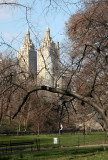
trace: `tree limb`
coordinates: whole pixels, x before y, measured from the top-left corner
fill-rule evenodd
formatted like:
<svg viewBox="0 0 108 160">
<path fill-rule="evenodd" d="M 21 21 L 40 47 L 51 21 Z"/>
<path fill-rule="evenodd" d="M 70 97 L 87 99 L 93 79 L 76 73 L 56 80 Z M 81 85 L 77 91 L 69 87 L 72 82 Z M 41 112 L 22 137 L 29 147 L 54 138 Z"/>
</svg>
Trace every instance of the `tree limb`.
<svg viewBox="0 0 108 160">
<path fill-rule="evenodd" d="M 105 57 L 103 58 L 107 58 L 107 55 L 101 51 L 100 47 L 97 47 L 96 45 L 89 43 L 85 45 L 88 46 L 89 46 L 93 48 L 94 49 L 103 56 Z"/>
<path fill-rule="evenodd" d="M 15 118 L 20 111 L 23 106 L 26 102 L 31 94 L 34 92 L 36 92 L 40 90 L 43 90 L 55 93 L 57 93 L 68 96 L 76 98 L 80 100 L 82 100 L 86 103 L 94 107 L 96 110 L 97 111 L 102 115 L 103 114 L 102 110 L 97 106 L 99 105 L 95 103 L 97 102 L 93 102 L 90 97 L 86 97 L 75 92 L 70 92 L 66 90 L 64 90 L 57 88 L 53 88 L 46 86 L 40 86 L 36 88 L 35 89 L 28 92 L 23 99 L 22 103 L 21 104 L 18 109 L 18 111 L 14 114 L 13 119 Z"/>
</svg>

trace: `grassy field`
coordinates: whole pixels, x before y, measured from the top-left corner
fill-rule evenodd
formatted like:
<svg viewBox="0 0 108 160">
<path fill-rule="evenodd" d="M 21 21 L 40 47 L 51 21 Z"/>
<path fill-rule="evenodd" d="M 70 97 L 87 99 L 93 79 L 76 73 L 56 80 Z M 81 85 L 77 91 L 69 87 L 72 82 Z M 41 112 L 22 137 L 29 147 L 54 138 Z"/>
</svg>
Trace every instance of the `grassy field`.
<svg viewBox="0 0 108 160">
<path fill-rule="evenodd" d="M 6 142 L 9 143 L 10 141 L 19 142 L 32 140 L 36 140 L 38 137 L 40 140 L 40 151 L 36 151 L 36 150 L 32 152 L 27 151 L 25 152 L 11 153 L 0 155 L 0 160 L 36 160 L 47 159 L 51 160 L 55 159 L 60 160 L 74 160 L 72 159 L 81 160 L 107 160 L 108 158 L 108 147 L 103 147 L 81 148 L 79 147 L 75 148 L 74 146 L 97 144 L 101 144 L 108 143 L 108 138 L 107 138 L 105 133 L 103 132 L 99 132 L 101 133 L 92 133 L 88 135 L 78 134 L 65 134 L 58 136 L 60 135 L 49 134 L 51 135 L 39 135 L 41 136 L 34 135 L 16 136 L 0 136 L 0 143 Z M 56 137 L 58 138 L 58 144 L 53 144 L 53 138 Z M 62 147 L 73 147 L 71 148 L 65 148 L 65 149 Z M 42 150 L 42 149 L 46 149 L 47 150 Z"/>
<path fill-rule="evenodd" d="M 108 158 L 108 149 L 107 147 L 105 152 L 103 147 L 95 147 L 93 148 L 79 148 L 63 149 L 56 149 L 43 151 L 39 151 L 18 153 L 14 153 L 6 155 L 2 155 L 0 156 L 0 160 L 107 160 Z"/>
<path fill-rule="evenodd" d="M 13 142 L 17 142 L 17 141 L 19 142 L 32 140 L 36 140 L 38 137 L 40 140 L 40 147 L 45 148 L 51 147 L 64 146 L 77 146 L 82 145 L 95 144 L 99 144 L 108 143 L 108 138 L 104 132 L 100 132 L 98 133 L 92 133 L 88 135 L 78 134 L 64 134 L 59 136 L 59 135 L 50 134 L 46 135 L 39 135 L 41 136 L 33 135 L 17 136 L 0 136 L 0 143 L 6 142 L 9 143 L 10 141 Z M 58 144 L 57 145 L 53 144 L 53 138 L 56 137 L 57 137 L 58 140 Z"/>
</svg>

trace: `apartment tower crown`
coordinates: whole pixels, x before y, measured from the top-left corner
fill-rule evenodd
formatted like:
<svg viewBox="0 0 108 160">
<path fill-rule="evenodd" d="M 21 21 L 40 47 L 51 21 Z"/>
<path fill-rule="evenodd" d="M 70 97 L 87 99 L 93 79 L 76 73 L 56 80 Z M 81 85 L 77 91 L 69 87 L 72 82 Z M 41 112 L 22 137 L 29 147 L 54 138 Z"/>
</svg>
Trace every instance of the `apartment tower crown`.
<svg viewBox="0 0 108 160">
<path fill-rule="evenodd" d="M 34 72 L 38 73 L 37 74 L 37 81 L 38 85 L 47 85 L 53 87 L 56 85 L 57 81 L 58 74 L 59 70 L 59 42 L 56 43 L 56 45 L 53 41 L 51 36 L 50 35 L 50 30 L 48 26 L 47 26 L 46 30 L 46 34 L 45 35 L 42 43 L 41 44 L 39 49 L 35 50 L 34 44 L 33 44 L 31 39 L 30 38 L 30 33 L 28 29 L 27 30 L 23 45 L 22 45 L 20 50 L 17 54 L 17 57 L 19 64 L 18 70 L 21 72 L 26 73 L 26 76 L 24 77 L 28 77 L 29 73 Z"/>
</svg>

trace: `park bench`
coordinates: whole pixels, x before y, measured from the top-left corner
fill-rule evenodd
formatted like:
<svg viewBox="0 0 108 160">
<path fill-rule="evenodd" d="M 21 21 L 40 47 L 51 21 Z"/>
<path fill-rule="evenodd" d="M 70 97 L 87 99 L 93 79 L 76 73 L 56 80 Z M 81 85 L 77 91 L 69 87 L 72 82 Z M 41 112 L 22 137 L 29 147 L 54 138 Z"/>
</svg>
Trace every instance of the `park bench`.
<svg viewBox="0 0 108 160">
<path fill-rule="evenodd" d="M 37 140 L 29 141 L 20 141 L 14 142 L 16 141 L 10 141 L 0 142 L 0 152 L 7 152 L 5 153 L 9 152 L 12 152 L 22 150 L 31 149 L 31 151 L 35 148 L 36 149 L 37 147 L 37 150 L 40 150 L 40 139 L 35 139 Z"/>
</svg>

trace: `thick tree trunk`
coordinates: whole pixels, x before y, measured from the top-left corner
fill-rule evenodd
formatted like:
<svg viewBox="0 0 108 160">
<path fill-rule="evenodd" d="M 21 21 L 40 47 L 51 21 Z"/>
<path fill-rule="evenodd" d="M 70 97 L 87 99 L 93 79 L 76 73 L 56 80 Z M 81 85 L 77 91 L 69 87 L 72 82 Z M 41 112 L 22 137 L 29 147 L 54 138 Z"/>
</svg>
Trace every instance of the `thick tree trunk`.
<svg viewBox="0 0 108 160">
<path fill-rule="evenodd" d="M 24 122 L 24 131 L 27 131 L 27 119 L 25 117 Z"/>
<path fill-rule="evenodd" d="M 18 132 L 22 131 L 21 130 L 21 124 L 19 120 L 18 127 Z"/>
<path fill-rule="evenodd" d="M 40 134 L 40 127 L 38 122 L 38 137 Z"/>
<path fill-rule="evenodd" d="M 108 121 L 106 124 L 104 121 L 104 129 L 106 132 L 107 138 L 108 136 Z"/>
</svg>

